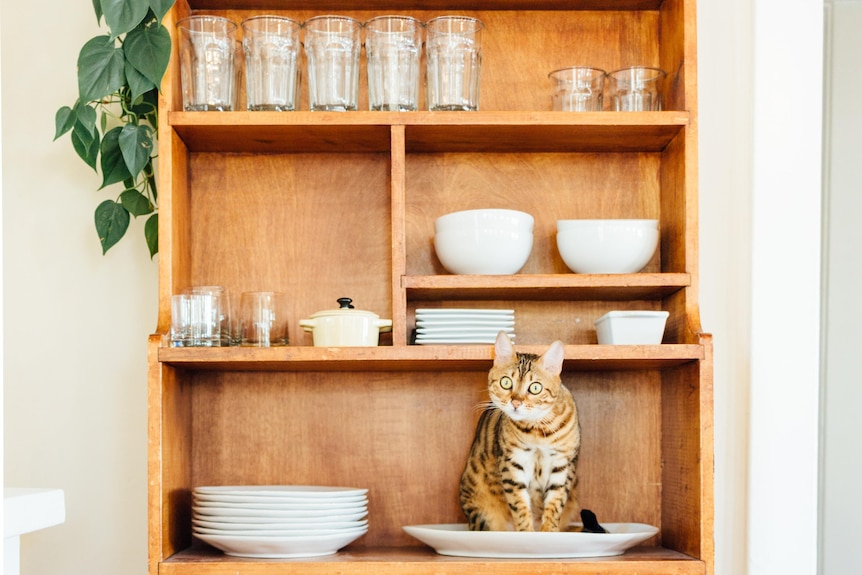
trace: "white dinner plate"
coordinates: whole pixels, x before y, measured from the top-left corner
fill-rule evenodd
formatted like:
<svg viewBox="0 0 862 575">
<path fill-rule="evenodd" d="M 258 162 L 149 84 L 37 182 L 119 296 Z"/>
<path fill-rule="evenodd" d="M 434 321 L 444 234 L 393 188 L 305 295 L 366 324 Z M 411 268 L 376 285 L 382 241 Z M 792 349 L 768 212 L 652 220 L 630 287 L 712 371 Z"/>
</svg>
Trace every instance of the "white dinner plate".
<svg viewBox="0 0 862 575">
<path fill-rule="evenodd" d="M 296 513 L 286 515 L 280 512 L 274 513 L 264 510 L 251 510 L 247 512 L 230 510 L 226 513 L 218 515 L 202 514 L 194 510 L 193 515 L 193 520 L 232 523 L 259 524 L 263 525 L 274 524 L 288 524 L 303 525 L 336 522 L 353 522 L 361 520 L 368 515 L 367 510 L 350 514 L 310 514 L 303 512 L 301 516 Z"/>
<path fill-rule="evenodd" d="M 515 323 L 514 319 L 479 319 L 465 320 L 459 319 L 451 320 L 435 318 L 430 318 L 426 319 L 419 319 L 416 323 L 417 327 L 458 327 L 469 326 L 493 328 L 504 328 L 513 327 Z"/>
<path fill-rule="evenodd" d="M 261 517 L 259 518 L 273 518 L 294 521 L 306 518 L 313 518 L 317 519 L 324 518 L 328 521 L 358 516 L 360 518 L 368 514 L 366 508 L 347 510 L 342 509 L 330 510 L 277 510 L 269 508 L 261 509 L 213 507 L 204 507 L 193 505 L 193 511 L 199 518 L 218 517 L 220 521 L 225 521 L 228 517 L 236 519 Z"/>
<path fill-rule="evenodd" d="M 286 538 L 291 537 L 295 538 L 300 537 L 319 536 L 336 535 L 356 532 L 368 528 L 365 526 L 356 525 L 352 527 L 344 529 L 314 529 L 298 530 L 294 529 L 288 530 L 274 530 L 232 530 L 214 529 L 203 527 L 193 527 L 193 535 L 237 536 L 235 537 L 282 537 Z"/>
<path fill-rule="evenodd" d="M 366 533 L 367 529 L 364 528 L 333 535 L 294 537 L 253 537 L 195 534 L 197 538 L 221 550 L 229 555 L 235 556 L 257 558 L 297 558 L 330 555 L 354 541 Z"/>
<path fill-rule="evenodd" d="M 500 331 L 504 331 L 510 334 L 515 332 L 513 327 L 504 327 L 486 328 L 469 325 L 459 327 L 445 326 L 438 327 L 432 326 L 417 327 L 417 334 L 432 335 L 439 334 L 448 336 L 473 335 L 477 334 L 482 335 L 491 335 L 496 336 Z"/>
<path fill-rule="evenodd" d="M 250 531 L 254 532 L 268 530 L 298 531 L 328 529 L 351 529 L 366 526 L 368 522 L 367 519 L 362 519 L 347 521 L 328 521 L 306 522 L 277 521 L 269 522 L 232 522 L 193 518 L 192 523 L 194 527 L 198 527 L 226 531 Z"/>
<path fill-rule="evenodd" d="M 314 499 L 322 497 L 330 498 L 353 497 L 367 495 L 368 489 L 362 488 L 326 486 L 298 485 L 251 485 L 241 486 L 199 486 L 194 488 L 193 493 L 198 494 L 214 495 L 265 496 L 269 497 L 276 496 L 288 496 L 292 498 L 308 497 Z"/>
<path fill-rule="evenodd" d="M 659 529 L 648 524 L 630 523 L 602 523 L 608 533 L 563 532 L 556 533 L 544 532 L 475 531 L 469 531 L 466 524 L 439 524 L 406 526 L 402 527 L 407 533 L 433 548 L 439 554 L 452 556 L 494 558 L 569 558 L 615 556 L 657 534 Z"/>
<path fill-rule="evenodd" d="M 354 512 L 367 507 L 367 500 L 363 500 L 358 502 L 335 503 L 241 503 L 202 501 L 195 501 L 195 505 L 199 508 L 203 508 L 216 507 L 226 509 L 267 509 L 279 511 L 331 511 Z"/>
<path fill-rule="evenodd" d="M 219 503 L 264 504 L 311 504 L 315 505 L 324 504 L 336 504 L 341 505 L 359 503 L 366 503 L 368 498 L 364 495 L 332 498 L 327 496 L 321 496 L 316 498 L 308 497 L 295 497 L 286 495 L 282 496 L 247 495 L 194 493 L 193 498 L 196 503 Z"/>
<path fill-rule="evenodd" d="M 474 344 L 478 345 L 491 344 L 495 343 L 496 336 L 468 337 L 421 337 L 417 336 L 415 342 L 420 345 L 443 345 L 450 344 L 454 345 L 465 344 Z M 513 340 L 515 339 L 515 333 L 508 336 Z"/>
<path fill-rule="evenodd" d="M 514 309 L 492 309 L 480 308 L 476 309 L 466 308 L 420 308 L 415 311 L 417 315 L 474 315 L 488 316 L 501 315 L 514 315 Z"/>
</svg>

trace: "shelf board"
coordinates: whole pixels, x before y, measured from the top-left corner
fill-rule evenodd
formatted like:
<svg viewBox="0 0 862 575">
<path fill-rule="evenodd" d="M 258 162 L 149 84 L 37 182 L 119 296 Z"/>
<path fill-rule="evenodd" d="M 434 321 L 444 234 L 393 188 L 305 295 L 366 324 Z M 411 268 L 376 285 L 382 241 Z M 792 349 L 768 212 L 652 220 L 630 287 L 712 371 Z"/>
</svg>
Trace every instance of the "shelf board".
<svg viewBox="0 0 862 575">
<path fill-rule="evenodd" d="M 516 300 L 523 299 L 544 301 L 557 300 L 597 300 L 612 301 L 657 300 L 668 296 L 691 285 L 690 273 L 638 273 L 634 274 L 573 274 L 559 275 L 521 274 L 500 276 L 480 275 L 458 275 L 402 276 L 402 285 L 407 291 L 408 299 L 414 301 L 464 300 L 475 299 L 485 300 L 490 299 Z"/>
<path fill-rule="evenodd" d="M 366 347 L 324 347 L 292 346 L 268 348 L 234 347 L 212 348 L 183 348 L 161 347 L 158 354 L 160 362 L 176 367 L 198 370 L 264 371 L 454 371 L 487 370 L 493 359 L 493 345 L 432 346 L 415 345 Z M 571 369 L 588 370 L 657 369 L 676 366 L 704 358 L 703 347 L 695 344 L 629 345 L 570 345 L 565 347 L 565 367 Z M 519 351 L 541 354 L 546 346 L 519 345 Z"/>
<path fill-rule="evenodd" d="M 200 152 L 294 153 L 305 152 L 389 152 L 391 145 L 390 126 L 404 126 L 407 153 L 472 152 L 660 152 L 689 122 L 688 112 L 592 112 L 588 113 L 501 111 L 493 112 L 304 112 L 189 112 L 169 111 L 169 123 L 191 151 Z"/>
<path fill-rule="evenodd" d="M 377 0 L 362 3 L 371 10 L 541 10 L 658 10 L 663 0 L 571 0 L 564 2 L 557 0 Z M 193 10 L 283 10 L 285 6 L 284 0 L 188 0 Z M 290 8 L 296 10 L 344 10 L 355 9 L 356 4 L 350 0 L 295 0 L 290 3 Z"/>
<path fill-rule="evenodd" d="M 336 572 L 345 575 L 383 575 L 393 573 L 409 573 L 413 575 L 437 575 L 443 573 L 454 575 L 472 575 L 479 573 L 492 572 L 496 575 L 522 575 L 526 573 L 550 573 L 580 575 L 702 575 L 706 573 L 704 562 L 662 547 L 637 547 L 620 556 L 597 558 L 571 559 L 489 559 L 452 557 L 439 555 L 427 548 L 360 549 L 343 551 L 331 556 L 307 559 L 273 560 L 247 559 L 227 556 L 209 547 L 196 547 L 178 553 L 159 565 L 159 575 L 269 575 L 291 573 L 306 575 L 329 575 Z"/>
</svg>

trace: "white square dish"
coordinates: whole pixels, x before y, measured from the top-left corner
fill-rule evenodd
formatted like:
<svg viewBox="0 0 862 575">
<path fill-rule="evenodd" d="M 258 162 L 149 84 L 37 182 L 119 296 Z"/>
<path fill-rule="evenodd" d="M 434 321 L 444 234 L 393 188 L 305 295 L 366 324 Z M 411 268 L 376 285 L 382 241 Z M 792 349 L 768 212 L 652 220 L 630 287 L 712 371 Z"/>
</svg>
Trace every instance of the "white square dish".
<svg viewBox="0 0 862 575">
<path fill-rule="evenodd" d="M 611 311 L 594 321 L 599 344 L 623 345 L 652 345 L 661 343 L 669 311 Z"/>
</svg>

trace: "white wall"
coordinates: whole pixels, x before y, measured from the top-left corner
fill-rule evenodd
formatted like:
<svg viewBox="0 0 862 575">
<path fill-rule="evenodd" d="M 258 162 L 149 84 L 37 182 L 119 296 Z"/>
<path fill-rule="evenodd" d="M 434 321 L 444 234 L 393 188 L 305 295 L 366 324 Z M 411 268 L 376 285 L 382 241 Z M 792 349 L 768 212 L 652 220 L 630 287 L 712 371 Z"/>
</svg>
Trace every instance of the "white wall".
<svg viewBox="0 0 862 575">
<path fill-rule="evenodd" d="M 2 92 L 5 313 L 5 486 L 56 487 L 66 490 L 66 523 L 22 538 L 22 574 L 27 575 L 117 574 L 140 575 L 146 573 L 146 341 L 156 322 L 157 263 L 150 261 L 142 237 L 142 222 L 129 232 L 133 234 L 103 258 L 93 222 L 93 211 L 98 203 L 117 190 L 97 192 L 101 180 L 73 153 L 68 135 L 52 144 L 55 111 L 62 105 L 72 105 L 77 97 L 76 58 L 81 45 L 98 32 L 90 0 L 35 0 L 31 2 L 2 2 Z"/>
<path fill-rule="evenodd" d="M 826 235 L 824 292 L 827 299 L 824 327 L 823 439 L 821 501 L 822 527 L 821 575 L 856 575 L 862 572 L 862 558 L 857 550 L 858 519 L 862 514 L 862 444 L 859 431 L 859 409 L 862 404 L 862 355 L 862 333 L 859 329 L 862 316 L 862 261 L 859 256 L 862 234 L 858 219 L 862 211 L 862 174 L 859 169 L 862 152 L 858 137 L 862 130 L 862 109 L 859 96 L 862 90 L 862 0 L 827 0 L 827 27 L 832 33 L 827 43 L 826 146 L 824 209 L 827 226 Z"/>
<path fill-rule="evenodd" d="M 52 144 L 54 111 L 75 101 L 75 61 L 79 47 L 96 32 L 89 0 L 38 0 L 2 4 L 3 165 L 5 305 L 5 484 L 66 489 L 67 523 L 23 539 L 23 575 L 114 573 L 143 575 L 146 570 L 146 339 L 155 323 L 156 266 L 146 256 L 139 228 L 103 258 L 92 226 L 92 211 L 106 192 L 96 192 L 98 178 L 73 154 L 67 138 Z M 764 27 L 763 18 L 756 23 L 750 0 L 699 1 L 701 295 L 703 327 L 715 335 L 716 507 L 717 575 L 747 574 L 749 555 L 761 559 L 777 551 L 769 542 L 769 517 L 759 516 L 752 536 L 745 517 L 750 498 L 748 453 L 752 339 L 788 328 L 762 325 L 751 333 L 751 264 L 768 259 L 764 252 L 752 256 L 751 223 L 761 221 L 765 212 L 753 213 L 754 178 L 768 176 L 753 169 L 754 31 Z M 792 1 L 802 11 L 791 18 L 786 32 L 805 30 L 798 48 L 809 47 L 809 8 L 821 0 Z M 796 159 L 806 178 L 783 183 L 792 189 L 809 184 L 812 158 Z M 786 15 L 791 3 L 786 0 L 757 0 L 754 5 Z M 813 573 L 804 561 L 779 572 L 792 575 Z M 783 494 L 795 484 L 776 486 L 767 469 L 763 478 Z M 763 347 L 763 362 L 773 361 L 778 350 Z M 33 15 L 38 13 L 38 44 L 34 42 Z M 805 555 L 810 548 L 805 533 L 799 547 Z M 766 426 L 782 417 L 765 415 Z M 768 137 L 761 133 L 760 154 Z M 764 304 L 771 312 L 778 301 Z M 794 207 L 793 216 L 807 219 Z M 813 262 L 804 259 L 806 273 Z"/>
</svg>

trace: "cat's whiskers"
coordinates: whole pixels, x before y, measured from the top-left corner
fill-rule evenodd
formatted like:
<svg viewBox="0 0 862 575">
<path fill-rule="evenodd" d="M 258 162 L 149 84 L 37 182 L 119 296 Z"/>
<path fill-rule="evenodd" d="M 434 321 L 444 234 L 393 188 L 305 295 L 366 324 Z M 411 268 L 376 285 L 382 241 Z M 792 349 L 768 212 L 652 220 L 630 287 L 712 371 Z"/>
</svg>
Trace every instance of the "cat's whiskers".
<svg viewBox="0 0 862 575">
<path fill-rule="evenodd" d="M 481 412 L 487 409 L 495 409 L 496 405 L 491 401 L 481 401 L 474 406 L 474 411 L 479 411 Z"/>
</svg>

